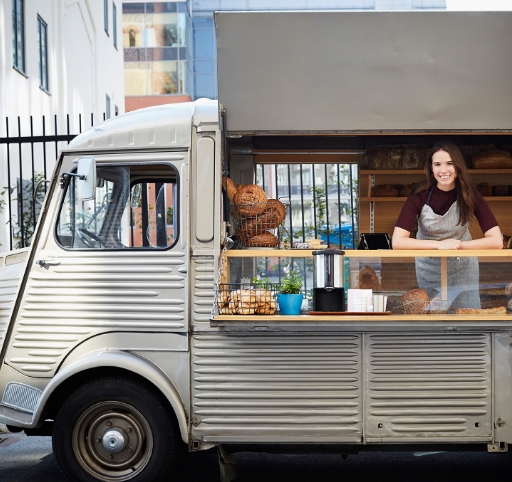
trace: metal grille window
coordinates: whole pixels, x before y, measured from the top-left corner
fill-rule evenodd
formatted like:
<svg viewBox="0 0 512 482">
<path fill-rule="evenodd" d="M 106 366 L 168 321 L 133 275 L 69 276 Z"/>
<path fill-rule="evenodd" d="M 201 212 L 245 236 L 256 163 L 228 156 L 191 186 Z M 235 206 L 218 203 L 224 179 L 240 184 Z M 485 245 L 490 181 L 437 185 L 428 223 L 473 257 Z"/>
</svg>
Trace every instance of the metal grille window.
<svg viewBox="0 0 512 482">
<path fill-rule="evenodd" d="M 277 198 L 288 204 L 288 213 L 283 227 L 282 240 L 291 245 L 295 242 L 304 242 L 310 239 L 319 239 L 329 244 L 334 248 L 347 249 L 356 249 L 358 214 L 358 174 L 356 165 L 344 164 L 259 164 L 256 171 L 256 182 L 273 198 Z"/>
<path fill-rule="evenodd" d="M 114 2 L 112 6 L 113 18 L 113 32 L 112 30 L 113 37 L 113 41 L 114 47 L 118 48 L 117 47 L 117 8 L 115 3 Z"/>
<path fill-rule="evenodd" d="M 12 0 L 12 36 L 13 66 L 18 70 L 25 73 L 24 35 L 24 5 L 23 0 Z"/>
<path fill-rule="evenodd" d="M 48 70 L 48 61 L 47 38 L 47 25 L 39 16 L 37 20 L 38 26 L 39 56 L 39 69 L 40 87 L 47 92 L 49 91 Z"/>
</svg>

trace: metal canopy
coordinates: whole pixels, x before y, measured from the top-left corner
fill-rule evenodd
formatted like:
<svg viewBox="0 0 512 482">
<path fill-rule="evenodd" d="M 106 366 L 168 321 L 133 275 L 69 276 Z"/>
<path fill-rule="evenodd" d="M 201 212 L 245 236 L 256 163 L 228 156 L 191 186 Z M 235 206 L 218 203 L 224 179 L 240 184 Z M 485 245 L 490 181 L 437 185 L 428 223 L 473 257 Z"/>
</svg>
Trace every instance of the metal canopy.
<svg viewBox="0 0 512 482">
<path fill-rule="evenodd" d="M 226 128 L 229 133 L 271 133 L 417 131 L 495 131 L 512 130 L 512 12 L 449 12 L 443 11 L 379 12 L 339 12 L 223 12 L 215 14 L 217 42 L 219 101 L 226 110 Z"/>
</svg>

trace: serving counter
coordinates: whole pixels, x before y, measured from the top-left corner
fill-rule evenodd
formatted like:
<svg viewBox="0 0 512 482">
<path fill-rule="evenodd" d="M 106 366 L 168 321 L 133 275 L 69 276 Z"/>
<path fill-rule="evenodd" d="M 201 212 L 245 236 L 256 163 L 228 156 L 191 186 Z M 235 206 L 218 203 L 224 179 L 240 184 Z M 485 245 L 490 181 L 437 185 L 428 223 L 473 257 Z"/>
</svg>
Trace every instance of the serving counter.
<svg viewBox="0 0 512 482">
<path fill-rule="evenodd" d="M 302 273 L 305 284 L 306 301 L 300 316 L 285 315 L 229 314 L 216 315 L 211 322 L 211 326 L 231 330 L 279 331 L 284 330 L 356 331 L 411 330 L 471 331 L 512 329 L 512 252 L 505 250 L 346 250 L 342 259 L 345 276 L 344 284 L 346 293 L 349 289 L 370 288 L 375 293 L 385 294 L 387 298 L 386 312 L 380 313 L 369 312 L 336 314 L 332 313 L 311 314 L 312 262 L 313 250 L 232 250 L 227 252 L 227 265 L 222 282 L 236 283 L 241 280 L 249 281 L 256 277 L 266 277 L 275 284 L 292 269 Z M 457 286 L 452 275 L 453 266 L 470 258 L 478 261 L 479 277 L 470 281 L 476 289 L 477 300 L 469 308 L 456 309 L 457 304 L 454 300 L 453 290 L 464 291 L 466 286 Z M 417 258 L 432 260 L 439 267 L 438 284 L 426 302 L 414 302 L 412 309 L 407 307 L 403 300 L 407 293 L 419 289 L 415 262 Z M 360 274 L 367 271 L 374 275 L 365 281 Z"/>
</svg>

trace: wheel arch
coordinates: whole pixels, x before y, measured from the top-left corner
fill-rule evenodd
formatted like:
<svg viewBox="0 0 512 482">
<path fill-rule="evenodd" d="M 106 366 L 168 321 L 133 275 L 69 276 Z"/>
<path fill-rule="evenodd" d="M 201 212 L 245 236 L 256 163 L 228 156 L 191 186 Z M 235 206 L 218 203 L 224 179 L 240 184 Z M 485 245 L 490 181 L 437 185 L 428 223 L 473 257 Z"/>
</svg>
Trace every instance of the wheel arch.
<svg viewBox="0 0 512 482">
<path fill-rule="evenodd" d="M 171 380 L 164 374 L 160 368 L 149 361 L 134 354 L 120 351 L 110 351 L 106 352 L 95 353 L 76 361 L 55 375 L 45 389 L 42 395 L 32 420 L 32 427 L 39 425 L 39 421 L 49 418 L 53 419 L 69 394 L 75 389 L 93 379 L 114 376 L 121 378 L 135 379 L 151 388 L 157 391 L 159 395 L 165 399 L 166 403 L 174 414 L 183 442 L 188 443 L 188 419 L 182 398 Z"/>
</svg>

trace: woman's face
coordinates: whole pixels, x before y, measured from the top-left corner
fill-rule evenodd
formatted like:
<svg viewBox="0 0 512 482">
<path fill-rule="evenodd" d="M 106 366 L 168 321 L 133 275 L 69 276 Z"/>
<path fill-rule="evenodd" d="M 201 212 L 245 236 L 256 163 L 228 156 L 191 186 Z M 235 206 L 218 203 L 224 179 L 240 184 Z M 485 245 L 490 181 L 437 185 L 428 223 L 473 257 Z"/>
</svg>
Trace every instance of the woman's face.
<svg viewBox="0 0 512 482">
<path fill-rule="evenodd" d="M 437 182 L 437 187 L 445 192 L 453 189 L 456 187 L 455 181 L 457 177 L 457 173 L 456 168 L 448 152 L 443 150 L 439 150 L 432 155 L 432 171 Z"/>
</svg>

